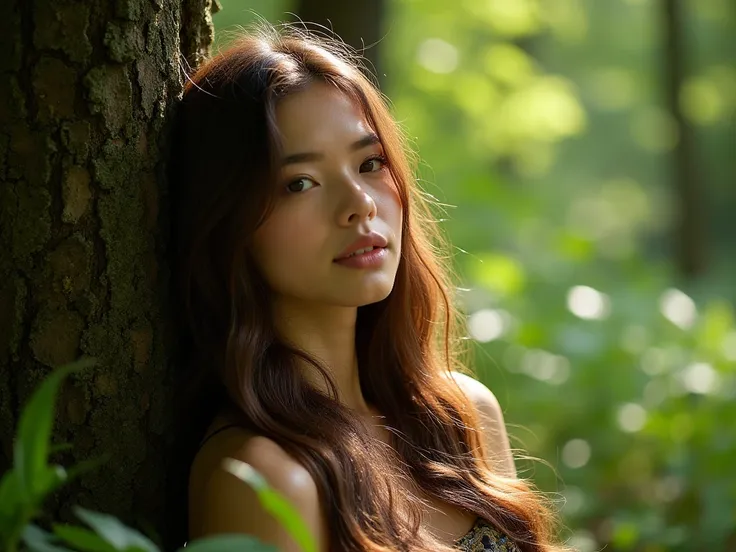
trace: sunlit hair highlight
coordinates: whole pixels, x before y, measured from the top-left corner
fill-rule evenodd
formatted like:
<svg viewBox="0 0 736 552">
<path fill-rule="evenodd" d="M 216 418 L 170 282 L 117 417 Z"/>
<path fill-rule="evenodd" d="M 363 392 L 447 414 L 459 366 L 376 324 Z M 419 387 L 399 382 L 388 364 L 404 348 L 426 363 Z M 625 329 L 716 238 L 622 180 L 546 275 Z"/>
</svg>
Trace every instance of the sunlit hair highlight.
<svg viewBox="0 0 736 552">
<path fill-rule="evenodd" d="M 177 214 L 175 228 L 179 302 L 182 306 L 182 341 L 191 345 L 183 356 L 189 360 L 178 415 L 181 431 L 191 437 L 181 454 L 190 462 L 197 442 L 215 413 L 228 404 L 231 415 L 249 431 L 270 438 L 305 466 L 316 482 L 329 528 L 331 551 L 451 551 L 420 526 L 421 508 L 402 490 L 405 486 L 483 517 L 528 551 L 550 552 L 564 549 L 554 543 L 554 517 L 545 498 L 526 481 L 501 476 L 487 461 L 476 412 L 449 376 L 450 371 L 470 372 L 465 363 L 463 317 L 455 307 L 449 247 L 433 215 L 431 200 L 418 186 L 414 175 L 416 161 L 384 98 L 363 70 L 359 59 L 343 44 L 291 26 L 276 28 L 263 24 L 251 29 L 188 76 L 175 131 L 170 179 Z M 356 336 L 361 388 L 366 400 L 381 412 L 392 435 L 391 447 L 377 448 L 360 418 L 336 400 L 336 385 L 318 360 L 280 339 L 269 310 L 269 290 L 247 251 L 254 231 L 270 213 L 279 147 L 274 110 L 280 99 L 317 81 L 333 85 L 358 103 L 380 139 L 403 206 L 402 253 L 393 290 L 385 300 L 359 308 Z M 306 360 L 322 373 L 331 391 L 326 395 L 309 386 L 299 373 L 297 359 Z"/>
</svg>

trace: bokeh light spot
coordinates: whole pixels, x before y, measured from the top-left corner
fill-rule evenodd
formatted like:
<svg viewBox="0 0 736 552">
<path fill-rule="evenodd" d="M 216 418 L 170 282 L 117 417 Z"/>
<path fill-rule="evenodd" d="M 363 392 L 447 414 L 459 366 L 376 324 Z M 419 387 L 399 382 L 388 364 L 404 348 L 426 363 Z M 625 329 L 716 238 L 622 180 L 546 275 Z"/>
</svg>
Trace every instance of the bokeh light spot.
<svg viewBox="0 0 736 552">
<path fill-rule="evenodd" d="M 667 112 L 659 108 L 651 107 L 640 110 L 632 116 L 630 130 L 634 141 L 644 150 L 655 153 L 666 152 L 672 150 L 679 141 L 679 130 L 677 125 L 673 118 Z"/>
<path fill-rule="evenodd" d="M 598 544 L 594 536 L 590 531 L 583 529 L 577 531 L 572 535 L 567 543 L 571 550 L 578 552 L 593 552 L 599 550 Z"/>
<path fill-rule="evenodd" d="M 534 349 L 526 351 L 520 361 L 519 367 L 519 371 L 528 375 L 538 380 L 547 382 L 554 385 L 559 385 L 567 381 L 570 375 L 570 361 L 565 357 L 561 356 L 539 349 Z"/>
<path fill-rule="evenodd" d="M 575 469 L 580 468 L 586 465 L 590 459 L 591 455 L 591 448 L 588 442 L 582 439 L 572 439 L 565 444 L 562 451 L 562 461 L 569 467 Z"/>
<path fill-rule="evenodd" d="M 714 393 L 717 389 L 720 379 L 718 374 L 710 364 L 703 362 L 696 362 L 686 367 L 681 373 L 681 377 L 684 388 L 691 393 L 702 394 L 709 394 Z"/>
<path fill-rule="evenodd" d="M 563 508 L 566 515 L 573 516 L 580 512 L 585 505 L 585 494 L 579 487 L 570 485 L 566 487 L 562 493 L 564 497 L 564 504 Z"/>
<path fill-rule="evenodd" d="M 666 350 L 656 347 L 651 347 L 642 354 L 640 361 L 640 366 L 643 372 L 650 376 L 654 376 L 659 375 L 667 371 L 668 367 L 668 356 Z"/>
<path fill-rule="evenodd" d="M 678 498 L 682 493 L 683 487 L 683 483 L 681 478 L 673 475 L 663 476 L 656 484 L 654 491 L 656 499 L 661 502 L 667 503 L 672 502 Z"/>
<path fill-rule="evenodd" d="M 647 412 L 641 405 L 634 403 L 628 403 L 621 406 L 618 411 L 617 418 L 618 424 L 622 431 L 629 433 L 634 433 L 640 431 L 645 425 L 647 418 Z"/>
<path fill-rule="evenodd" d="M 681 90 L 680 101 L 684 114 L 691 120 L 699 124 L 705 125 L 714 123 L 720 120 L 724 115 L 726 105 L 716 82 L 710 79 L 702 77 L 694 77 L 685 82 Z"/>
<path fill-rule="evenodd" d="M 722 351 L 724 356 L 726 360 L 732 361 L 736 361 L 736 331 L 731 331 L 724 336 L 722 344 Z"/>
<path fill-rule="evenodd" d="M 472 314 L 469 319 L 468 323 L 468 327 L 471 337 L 477 341 L 482 342 L 487 342 L 495 340 L 502 336 L 506 329 L 506 318 L 502 312 L 490 309 L 482 309 Z"/>
<path fill-rule="evenodd" d="M 660 298 L 659 304 L 661 313 L 672 323 L 684 330 L 690 329 L 694 325 L 697 315 L 697 309 L 693 300 L 687 295 L 678 289 L 670 288 L 665 291 Z"/>
<path fill-rule="evenodd" d="M 441 74 L 447 74 L 452 72 L 457 68 L 459 60 L 459 54 L 457 48 L 451 44 L 443 40 L 435 38 L 431 38 L 424 41 L 419 47 L 417 55 L 417 60 L 420 65 L 429 71 Z"/>
<path fill-rule="evenodd" d="M 610 301 L 608 296 L 588 286 L 575 286 L 569 290 L 567 297 L 567 305 L 569 310 L 575 315 L 583 319 L 605 319 L 610 313 Z"/>
</svg>

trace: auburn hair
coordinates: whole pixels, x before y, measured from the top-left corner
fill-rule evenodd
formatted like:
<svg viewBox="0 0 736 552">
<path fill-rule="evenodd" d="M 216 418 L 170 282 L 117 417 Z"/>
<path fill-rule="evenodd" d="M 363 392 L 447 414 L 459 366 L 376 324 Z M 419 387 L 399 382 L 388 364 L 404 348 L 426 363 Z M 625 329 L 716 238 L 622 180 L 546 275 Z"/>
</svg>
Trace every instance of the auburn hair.
<svg viewBox="0 0 736 552">
<path fill-rule="evenodd" d="M 454 289 L 446 240 L 433 216 L 431 197 L 420 189 L 414 174 L 416 160 L 383 97 L 355 53 L 338 41 L 288 25 L 277 28 L 261 23 L 189 74 L 178 109 L 170 159 L 170 189 L 174 206 L 177 304 L 181 306 L 180 359 L 187 366 L 180 380 L 176 458 L 180 469 L 170 478 L 180 498 L 173 500 L 175 540 L 186 539 L 186 475 L 200 438 L 215 414 L 225 406 L 246 430 L 272 439 L 309 471 L 319 490 L 320 502 L 329 526 L 331 552 L 433 552 L 453 550 L 432 538 L 420 525 L 421 506 L 401 489 L 413 488 L 486 519 L 528 552 L 563 551 L 554 539 L 555 517 L 547 499 L 525 480 L 501 476 L 487 460 L 477 414 L 449 375 L 450 371 L 470 372 L 463 360 L 469 349 L 463 345 L 463 318 L 452 302 Z M 383 414 L 393 442 L 378 451 L 361 420 L 338 400 L 335 384 L 318 359 L 279 340 L 269 306 L 269 289 L 250 256 L 249 244 L 255 230 L 268 216 L 274 199 L 276 162 L 280 148 L 275 123 L 275 109 L 280 99 L 318 81 L 334 86 L 358 104 L 379 137 L 403 206 L 401 257 L 393 289 L 385 300 L 358 308 L 356 338 L 360 385 L 366 400 Z M 300 376 L 297 359 L 311 363 L 328 382 L 329 395 L 314 389 Z"/>
</svg>

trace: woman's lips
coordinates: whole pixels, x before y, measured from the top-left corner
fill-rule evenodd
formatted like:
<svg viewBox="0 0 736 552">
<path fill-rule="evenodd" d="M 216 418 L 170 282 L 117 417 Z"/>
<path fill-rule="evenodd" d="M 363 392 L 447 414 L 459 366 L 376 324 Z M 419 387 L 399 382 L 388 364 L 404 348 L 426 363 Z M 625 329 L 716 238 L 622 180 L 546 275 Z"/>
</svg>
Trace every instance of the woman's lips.
<svg viewBox="0 0 736 552">
<path fill-rule="evenodd" d="M 383 247 L 376 247 L 371 251 L 341 259 L 333 261 L 335 263 L 345 267 L 359 269 L 376 268 L 382 265 L 388 255 L 387 248 Z"/>
</svg>

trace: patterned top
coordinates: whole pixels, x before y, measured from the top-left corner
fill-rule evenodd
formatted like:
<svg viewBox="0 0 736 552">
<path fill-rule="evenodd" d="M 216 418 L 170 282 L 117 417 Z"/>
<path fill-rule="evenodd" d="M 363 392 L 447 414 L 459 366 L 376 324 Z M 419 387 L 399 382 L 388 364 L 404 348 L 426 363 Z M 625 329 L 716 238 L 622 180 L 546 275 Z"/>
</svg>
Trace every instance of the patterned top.
<svg viewBox="0 0 736 552">
<path fill-rule="evenodd" d="M 457 550 L 463 552 L 520 552 L 518 546 L 506 536 L 501 533 L 497 530 L 485 520 L 479 517 L 469 532 L 454 543 Z"/>
</svg>

